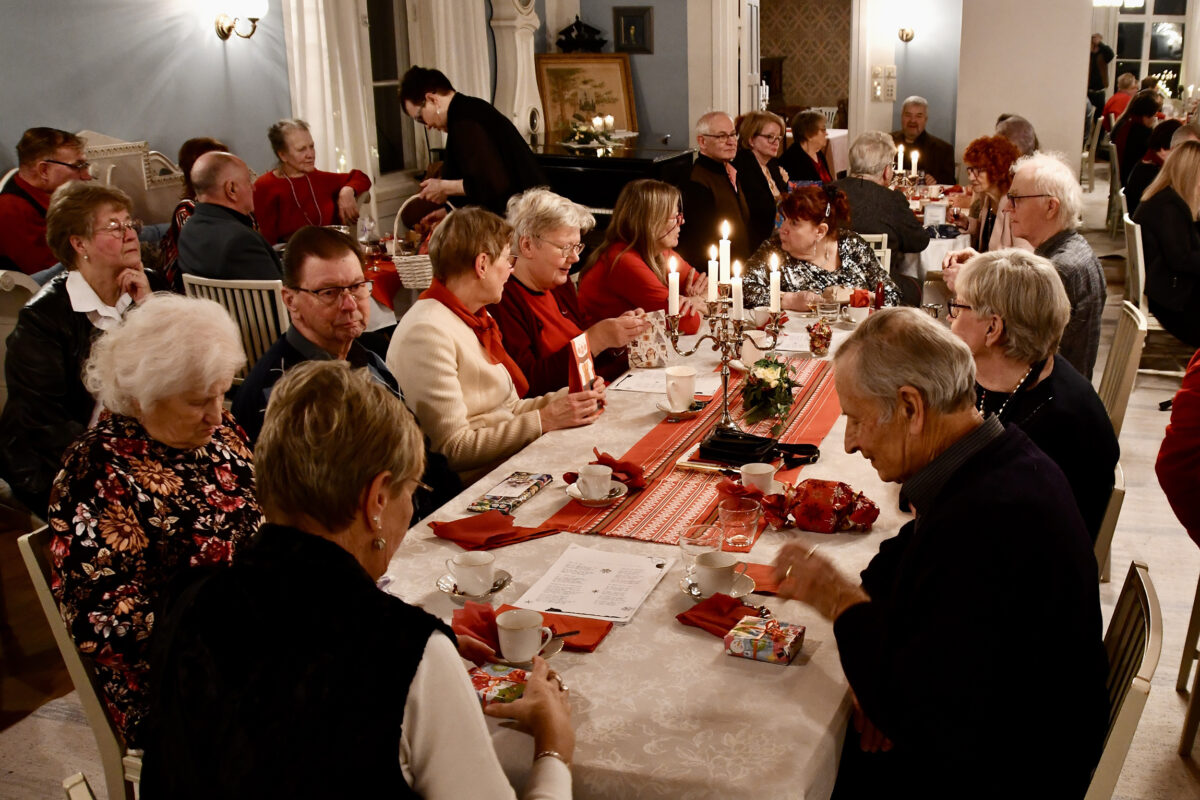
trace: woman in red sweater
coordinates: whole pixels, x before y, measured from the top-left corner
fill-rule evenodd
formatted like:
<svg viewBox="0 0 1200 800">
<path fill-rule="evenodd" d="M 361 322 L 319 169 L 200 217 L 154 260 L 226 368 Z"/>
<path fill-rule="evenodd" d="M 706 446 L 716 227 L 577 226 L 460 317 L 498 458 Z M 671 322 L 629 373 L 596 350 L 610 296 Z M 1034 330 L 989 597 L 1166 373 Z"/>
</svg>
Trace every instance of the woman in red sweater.
<svg viewBox="0 0 1200 800">
<path fill-rule="evenodd" d="M 583 248 L 581 236 L 593 227 L 596 219 L 585 208 L 545 188 L 536 187 L 508 200 L 507 222 L 514 227 L 513 252 L 518 256 L 500 302 L 488 307 L 502 333 L 504 348 L 521 368 L 529 382 L 528 396 L 537 396 L 568 386 L 572 362 L 570 341 L 586 331 L 596 373 L 609 382 L 617 378 L 629 367 L 624 348 L 650 327 L 640 310 L 631 310 L 588 326 L 569 273 Z"/>
<path fill-rule="evenodd" d="M 307 225 L 354 225 L 358 219 L 357 198 L 371 187 L 371 182 L 367 175 L 357 169 L 344 174 L 315 170 L 315 147 L 308 123 L 299 119 L 284 119 L 273 125 L 268 132 L 269 141 L 279 161 L 276 167 L 258 178 L 254 185 L 254 209 L 261 234 L 271 243 L 286 241 L 295 231 Z"/>
<path fill-rule="evenodd" d="M 648 312 L 666 309 L 668 299 L 667 278 L 669 258 L 674 255 L 681 278 L 680 331 L 694 334 L 699 328 L 707 287 L 707 278 L 687 264 L 675 251 L 684 220 L 680 210 L 680 192 L 673 186 L 653 179 L 638 179 L 626 185 L 619 196 L 604 241 L 582 273 L 579 290 L 580 303 L 589 320 L 593 322 L 618 316 L 628 311 L 640 308 Z"/>
</svg>

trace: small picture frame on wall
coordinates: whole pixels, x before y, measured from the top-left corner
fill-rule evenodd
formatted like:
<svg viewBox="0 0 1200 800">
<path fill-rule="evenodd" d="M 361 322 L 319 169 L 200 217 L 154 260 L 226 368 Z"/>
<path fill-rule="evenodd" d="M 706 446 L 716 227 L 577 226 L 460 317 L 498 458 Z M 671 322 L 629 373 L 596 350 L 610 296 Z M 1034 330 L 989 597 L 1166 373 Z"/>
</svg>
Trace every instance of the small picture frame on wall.
<svg viewBox="0 0 1200 800">
<path fill-rule="evenodd" d="M 634 6 L 630 7 L 613 7 L 614 51 L 637 54 L 653 54 L 653 8 L 648 6 Z"/>
</svg>

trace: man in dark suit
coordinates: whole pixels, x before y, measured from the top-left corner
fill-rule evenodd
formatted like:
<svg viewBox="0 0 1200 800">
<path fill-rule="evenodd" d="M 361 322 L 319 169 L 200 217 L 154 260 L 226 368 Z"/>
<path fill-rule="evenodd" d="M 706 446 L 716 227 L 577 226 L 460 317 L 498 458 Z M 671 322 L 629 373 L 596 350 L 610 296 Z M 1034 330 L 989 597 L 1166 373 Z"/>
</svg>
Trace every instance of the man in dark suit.
<svg viewBox="0 0 1200 800">
<path fill-rule="evenodd" d="M 689 178 L 681 187 L 684 221 L 677 250 L 690 265 L 701 270 L 709 259 L 709 248 L 719 240 L 721 222 L 729 222 L 731 258 L 745 262 L 750 254 L 748 229 L 750 212 L 734 168 L 731 163 L 737 152 L 738 140 L 733 121 L 727 113 L 717 111 L 704 114 L 697 123 L 697 140 L 700 153 L 693 166 Z"/>
<path fill-rule="evenodd" d="M 911 162 L 911 154 L 914 150 L 919 153 L 918 168 L 926 172 L 926 184 L 952 184 L 956 183 L 954 150 L 951 144 L 926 132 L 925 128 L 928 121 L 928 102 L 925 98 L 915 95 L 907 98 L 902 105 L 901 128 L 891 133 L 894 143 L 905 145 L 905 165 Z"/>
<path fill-rule="evenodd" d="M 254 227 L 251 215 L 254 209 L 253 186 L 248 167 L 241 159 L 227 152 L 211 152 L 201 156 L 193 166 L 191 177 L 197 196 L 195 212 L 180 232 L 178 241 L 179 265 L 184 273 L 210 278 L 228 280 L 277 280 L 281 278 L 281 268 L 278 256 L 269 243 Z"/>
<path fill-rule="evenodd" d="M 850 204 L 852 229 L 859 234 L 887 234 L 887 246 L 892 252 L 892 264 L 896 265 L 903 253 L 919 253 L 927 247 L 930 238 L 910 209 L 908 202 L 902 193 L 887 188 L 891 181 L 896 149 L 890 136 L 880 131 L 869 131 L 857 138 L 849 150 L 850 176 L 836 181 L 836 186 L 846 193 Z"/>
</svg>

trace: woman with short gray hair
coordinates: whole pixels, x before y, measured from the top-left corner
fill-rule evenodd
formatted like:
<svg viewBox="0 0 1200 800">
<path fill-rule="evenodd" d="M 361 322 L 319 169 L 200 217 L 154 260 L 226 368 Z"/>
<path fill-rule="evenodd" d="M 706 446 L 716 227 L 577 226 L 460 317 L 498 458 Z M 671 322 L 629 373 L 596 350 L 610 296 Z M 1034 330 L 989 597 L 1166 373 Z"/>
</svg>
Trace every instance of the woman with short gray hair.
<svg viewBox="0 0 1200 800">
<path fill-rule="evenodd" d="M 509 199 L 507 221 L 513 228 L 512 251 L 518 256 L 500 302 L 487 307 L 501 331 L 506 351 L 512 356 L 528 380 L 530 395 L 544 394 L 567 386 L 572 364 L 571 341 L 585 332 L 596 373 L 611 382 L 629 368 L 624 348 L 650 327 L 639 308 L 589 325 L 580 306 L 576 286 L 568 277 L 584 248 L 581 237 L 595 225 L 595 219 L 587 209 L 547 189 L 536 187 Z"/>
<path fill-rule="evenodd" d="M 229 564 L 235 550 L 258 527 L 262 516 L 255 498 L 252 454 L 242 431 L 222 405 L 237 370 L 245 363 L 240 334 L 225 310 L 214 302 L 162 293 L 153 296 L 95 342 L 84 371 L 86 386 L 108 411 L 67 450 L 52 490 L 47 520 L 52 532 L 53 594 L 81 653 L 92 656 L 110 717 L 129 745 L 138 747 L 147 706 L 148 650 L 158 595 L 179 568 Z"/>
<path fill-rule="evenodd" d="M 977 406 L 983 414 L 996 414 L 1002 423 L 1017 425 L 1063 470 L 1093 541 L 1096 537 L 1113 487 L 1113 473 L 1120 451 L 1109 416 L 1091 384 L 1056 350 L 1070 315 L 1070 305 L 1060 277 L 1050 260 L 1013 247 L 975 256 L 962 267 L 956 282 L 957 297 L 949 302 L 952 331 L 967 343 L 976 362 Z"/>
</svg>

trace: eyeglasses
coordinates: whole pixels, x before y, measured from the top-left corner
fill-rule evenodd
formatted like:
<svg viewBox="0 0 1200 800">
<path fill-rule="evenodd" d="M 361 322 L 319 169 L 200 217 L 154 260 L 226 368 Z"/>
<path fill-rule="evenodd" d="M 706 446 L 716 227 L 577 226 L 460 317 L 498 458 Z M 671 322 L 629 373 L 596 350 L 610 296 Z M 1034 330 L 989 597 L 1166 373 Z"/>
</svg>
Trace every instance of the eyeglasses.
<svg viewBox="0 0 1200 800">
<path fill-rule="evenodd" d="M 683 212 L 679 212 L 668 218 L 670 225 L 670 230 L 683 225 L 685 220 Z"/>
<path fill-rule="evenodd" d="M 579 255 L 586 246 L 581 242 L 564 245 L 560 245 L 540 236 L 534 235 L 538 240 L 549 245 L 553 248 L 559 251 L 563 258 L 567 258 Z"/>
<path fill-rule="evenodd" d="M 756 137 L 765 139 L 771 144 L 777 144 L 782 141 L 783 137 L 779 135 L 768 135 L 759 133 Z"/>
<path fill-rule="evenodd" d="M 312 295 L 326 305 L 332 305 L 340 301 L 344 293 L 348 293 L 356 299 L 365 299 L 370 295 L 373 285 L 373 280 L 366 280 L 345 286 L 335 286 L 312 290 L 297 286 L 296 290 Z"/>
<path fill-rule="evenodd" d="M 1041 197 L 1052 197 L 1053 195 L 1044 193 L 1038 194 L 1016 195 L 1009 193 L 1006 196 L 1014 210 L 1016 209 L 1018 200 Z"/>
<path fill-rule="evenodd" d="M 722 142 L 726 142 L 737 138 L 737 132 L 727 132 L 729 133 L 705 134 L 698 134 L 701 136 L 719 140 Z"/>
<path fill-rule="evenodd" d="M 123 239 L 128 231 L 132 231 L 136 235 L 140 233 L 143 227 L 143 221 L 135 219 L 124 222 L 113 221 L 105 225 L 93 228 L 92 234 L 108 233 L 118 239 Z"/>
<path fill-rule="evenodd" d="M 947 303 L 947 316 L 951 319 L 956 319 L 959 315 L 961 310 L 974 310 L 971 305 L 960 304 L 952 300 Z"/>
<path fill-rule="evenodd" d="M 976 176 L 982 173 L 986 172 L 984 168 L 974 167 L 967 166 L 966 172 L 968 176 Z"/>
<path fill-rule="evenodd" d="M 90 161 L 83 160 L 76 162 L 66 162 L 54 159 L 42 159 L 46 163 L 51 163 L 63 166 L 75 171 L 80 172 L 89 171 L 91 167 Z"/>
<path fill-rule="evenodd" d="M 425 98 L 412 116 L 412 119 L 416 122 L 428 128 L 428 123 L 423 118 L 423 111 L 428 102 L 428 98 Z"/>
</svg>

